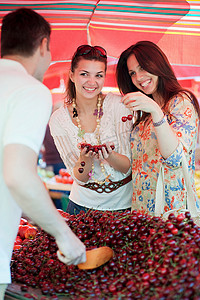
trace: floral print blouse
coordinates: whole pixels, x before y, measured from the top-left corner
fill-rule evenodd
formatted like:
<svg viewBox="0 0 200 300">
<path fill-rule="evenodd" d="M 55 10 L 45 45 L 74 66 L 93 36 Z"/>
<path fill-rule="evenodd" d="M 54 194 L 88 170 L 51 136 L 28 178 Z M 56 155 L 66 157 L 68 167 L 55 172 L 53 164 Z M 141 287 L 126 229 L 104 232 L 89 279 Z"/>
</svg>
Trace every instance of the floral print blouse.
<svg viewBox="0 0 200 300">
<path fill-rule="evenodd" d="M 137 210 L 143 213 L 154 215 L 155 207 L 156 186 L 159 173 L 162 163 L 164 166 L 164 181 L 165 199 L 164 212 L 176 208 L 185 208 L 186 202 L 186 193 L 181 164 L 183 150 L 185 154 L 188 164 L 188 169 L 195 195 L 197 208 L 200 209 L 200 204 L 196 193 L 194 180 L 195 162 L 195 152 L 197 140 L 198 126 L 199 119 L 191 100 L 186 96 L 177 95 L 168 104 L 166 117 L 168 122 L 179 139 L 179 144 L 175 151 L 166 160 L 161 156 L 152 120 L 146 125 L 144 131 L 144 122 L 142 122 L 135 127 L 131 134 L 132 163 L 133 185 L 132 210 Z"/>
</svg>

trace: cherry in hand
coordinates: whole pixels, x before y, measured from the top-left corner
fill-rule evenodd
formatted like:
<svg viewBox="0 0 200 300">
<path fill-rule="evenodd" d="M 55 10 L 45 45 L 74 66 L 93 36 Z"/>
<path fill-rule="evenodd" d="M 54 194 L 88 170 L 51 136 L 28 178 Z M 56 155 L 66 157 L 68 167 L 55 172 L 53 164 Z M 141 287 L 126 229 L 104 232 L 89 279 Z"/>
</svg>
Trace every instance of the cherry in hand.
<svg viewBox="0 0 200 300">
<path fill-rule="evenodd" d="M 102 150 L 103 146 L 105 148 L 108 153 L 108 150 L 106 144 L 98 145 L 93 145 L 86 143 L 81 143 L 81 149 L 85 148 L 86 146 L 87 150 L 86 153 L 90 152 L 88 151 L 94 151 L 92 152 L 98 153 L 99 150 Z M 115 146 L 113 145 L 111 145 L 111 149 L 114 150 L 115 148 Z"/>
<path fill-rule="evenodd" d="M 131 121 L 133 119 L 133 115 L 129 114 L 128 116 L 122 116 L 121 120 L 124 122 L 128 121 L 127 120 Z"/>
</svg>

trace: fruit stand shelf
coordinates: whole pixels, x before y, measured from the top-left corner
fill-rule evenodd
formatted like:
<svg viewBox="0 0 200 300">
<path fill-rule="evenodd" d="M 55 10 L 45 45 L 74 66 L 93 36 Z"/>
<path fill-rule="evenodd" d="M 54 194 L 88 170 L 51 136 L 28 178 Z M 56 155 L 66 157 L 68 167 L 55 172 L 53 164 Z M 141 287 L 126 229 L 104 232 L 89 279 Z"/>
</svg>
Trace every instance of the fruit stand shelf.
<svg viewBox="0 0 200 300">
<path fill-rule="evenodd" d="M 56 182 L 54 177 L 50 179 L 46 181 L 45 180 L 45 184 L 48 190 L 52 190 L 65 191 L 71 191 L 71 188 L 72 184 L 68 184 L 58 183 Z"/>
</svg>

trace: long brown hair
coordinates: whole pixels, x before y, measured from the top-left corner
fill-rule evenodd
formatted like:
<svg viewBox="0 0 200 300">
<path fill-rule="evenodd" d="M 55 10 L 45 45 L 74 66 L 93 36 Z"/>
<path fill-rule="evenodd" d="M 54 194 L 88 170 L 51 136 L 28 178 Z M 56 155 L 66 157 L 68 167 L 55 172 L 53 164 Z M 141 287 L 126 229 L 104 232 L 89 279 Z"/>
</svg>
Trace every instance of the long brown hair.
<svg viewBox="0 0 200 300">
<path fill-rule="evenodd" d="M 163 101 L 163 109 L 166 109 L 168 103 L 174 96 L 178 94 L 183 93 L 190 97 L 200 119 L 200 111 L 198 101 L 195 95 L 190 91 L 181 87 L 167 58 L 163 51 L 155 44 L 149 41 L 140 41 L 126 49 L 120 56 L 117 66 L 116 76 L 119 89 L 122 94 L 133 92 L 140 91 L 133 83 L 129 74 L 127 64 L 127 60 L 130 55 L 134 54 L 140 66 L 146 71 L 154 75 L 158 76 L 158 85 L 157 90 L 158 94 L 162 97 Z M 146 119 L 149 114 L 144 113 L 142 117 L 138 114 L 137 124 L 142 120 Z"/>
</svg>

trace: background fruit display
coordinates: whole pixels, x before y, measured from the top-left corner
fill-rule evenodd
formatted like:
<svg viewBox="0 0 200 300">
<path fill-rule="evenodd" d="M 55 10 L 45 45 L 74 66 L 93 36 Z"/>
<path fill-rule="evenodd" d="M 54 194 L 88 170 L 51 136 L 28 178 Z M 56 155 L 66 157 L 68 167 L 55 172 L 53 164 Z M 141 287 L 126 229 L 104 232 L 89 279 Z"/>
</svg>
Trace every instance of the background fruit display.
<svg viewBox="0 0 200 300">
<path fill-rule="evenodd" d="M 34 226 L 28 222 L 25 218 L 21 218 L 20 223 L 18 230 L 17 236 L 14 245 L 14 250 L 20 249 L 22 246 L 23 242 L 30 240 L 35 238 L 38 231 L 37 227 Z"/>
<path fill-rule="evenodd" d="M 55 181 L 58 183 L 68 184 L 72 184 L 73 183 L 73 179 L 72 178 L 68 172 L 67 169 L 62 168 L 62 169 L 59 170 L 59 175 L 55 175 Z"/>
<path fill-rule="evenodd" d="M 21 249 L 14 250 L 12 260 L 12 278 L 14 282 L 20 282 L 22 289 L 28 291 L 28 286 L 39 288 L 44 295 L 50 295 L 51 299 L 58 299 L 59 295 L 65 295 L 67 299 L 80 300 L 84 299 L 105 300 L 141 299 L 146 300 L 179 300 L 200 300 L 200 228 L 193 221 L 188 212 L 175 216 L 171 213 L 166 221 L 159 217 L 153 217 L 135 212 L 105 212 L 91 211 L 74 216 L 59 210 L 60 213 L 71 228 L 84 243 L 88 249 L 106 245 L 114 249 L 114 257 L 104 265 L 94 270 L 81 270 L 76 266 L 68 266 L 60 262 L 57 258 L 57 248 L 54 238 L 39 229 L 34 239 L 24 239 Z"/>
<path fill-rule="evenodd" d="M 56 183 L 71 184 L 73 183 L 73 179 L 72 178 L 68 172 L 67 169 L 63 168 L 62 167 L 59 171 L 59 175 L 55 175 L 53 171 L 43 168 L 38 167 L 37 170 L 39 175 L 43 181 L 44 182 L 49 182 L 49 180 L 53 178 L 54 179 Z"/>
<path fill-rule="evenodd" d="M 38 174 L 41 178 L 45 180 L 45 179 L 47 180 L 55 176 L 54 172 L 51 170 L 47 170 L 49 169 L 42 168 L 39 166 L 38 165 L 37 170 Z"/>
</svg>

